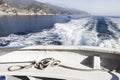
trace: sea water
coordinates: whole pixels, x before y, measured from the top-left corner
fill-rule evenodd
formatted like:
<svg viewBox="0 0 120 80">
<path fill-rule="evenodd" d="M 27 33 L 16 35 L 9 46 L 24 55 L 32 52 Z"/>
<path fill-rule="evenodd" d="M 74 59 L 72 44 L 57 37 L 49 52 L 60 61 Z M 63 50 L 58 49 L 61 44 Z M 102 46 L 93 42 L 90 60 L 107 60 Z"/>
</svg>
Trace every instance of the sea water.
<svg viewBox="0 0 120 80">
<path fill-rule="evenodd" d="M 70 16 L 65 16 L 65 15 L 63 16 L 8 16 L 0 17 L 0 48 L 13 47 L 18 47 L 22 46 L 22 47 L 26 46 L 41 45 L 61 45 L 88 46 L 93 46 L 105 48 L 109 48 L 120 49 L 120 18 L 118 17 L 110 17 L 92 16 L 80 18 L 77 18 L 77 19 Z M 5 77 L 1 75 L 0 80 L 5 80 Z"/>
<path fill-rule="evenodd" d="M 118 17 L 109 17 L 97 16 L 93 16 L 78 18 L 76 19 L 71 16 L 62 16 L 58 15 L 60 16 L 20 16 L 4 17 L 0 18 L 0 47 L 13 47 L 24 46 L 43 45 L 62 45 L 87 46 L 94 46 L 98 47 L 109 48 L 120 49 L 120 18 Z"/>
</svg>

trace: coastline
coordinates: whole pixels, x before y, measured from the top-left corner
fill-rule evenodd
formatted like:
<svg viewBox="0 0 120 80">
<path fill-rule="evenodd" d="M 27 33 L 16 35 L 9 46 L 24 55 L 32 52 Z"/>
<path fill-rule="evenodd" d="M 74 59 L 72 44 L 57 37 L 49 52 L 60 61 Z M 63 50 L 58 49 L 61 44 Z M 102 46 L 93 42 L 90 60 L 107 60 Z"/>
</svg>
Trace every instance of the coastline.
<svg viewBox="0 0 120 80">
<path fill-rule="evenodd" d="M 23 8 L 19 8 L 11 6 L 6 3 L 2 4 L 0 6 L 0 16 L 18 16 L 16 15 L 20 16 L 18 15 L 22 16 L 23 14 L 23 16 L 30 15 L 30 16 L 37 15 L 84 15 L 82 14 L 77 14 L 69 12 L 62 12 L 54 10 L 55 11 L 45 8 L 47 9 L 37 9 L 33 8 L 27 9 Z M 90 15 L 86 13 L 85 13 L 85 15 Z"/>
<path fill-rule="evenodd" d="M 58 15 L 62 15 L 60 14 L 36 14 L 24 13 L 17 13 L 19 14 L 11 13 L 13 14 L 9 13 L 5 13 L 3 12 L 1 13 L 0 11 L 0 17 L 5 16 L 49 16 Z"/>
<path fill-rule="evenodd" d="M 34 11 L 34 9 L 26 10 L 27 9 L 16 8 L 9 5 L 5 3 L 5 4 L 0 5 L 0 16 L 8 16 L 21 15 L 59 15 L 59 13 L 56 13 L 52 12 L 54 13 L 43 11 L 45 10 L 39 10 L 41 9 Z"/>
<path fill-rule="evenodd" d="M 37 15 L 59 15 L 61 14 L 57 14 L 45 13 L 44 14 L 38 13 L 32 13 L 28 12 L 24 13 L 19 12 L 15 13 L 11 12 L 7 13 L 2 11 L 0 11 L 0 16 L 16 16 L 14 15 L 18 16 L 17 15 L 23 16 L 21 15 L 25 16 L 28 15 L 28 16 L 32 15 L 30 16 Z"/>
</svg>

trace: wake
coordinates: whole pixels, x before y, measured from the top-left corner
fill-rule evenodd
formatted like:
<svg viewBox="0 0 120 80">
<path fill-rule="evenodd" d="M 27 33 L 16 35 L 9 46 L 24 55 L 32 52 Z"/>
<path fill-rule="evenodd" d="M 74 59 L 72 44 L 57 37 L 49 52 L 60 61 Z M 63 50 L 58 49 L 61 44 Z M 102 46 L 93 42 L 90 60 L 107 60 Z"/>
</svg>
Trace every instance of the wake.
<svg viewBox="0 0 120 80">
<path fill-rule="evenodd" d="M 1 37 L 0 40 L 3 41 L 0 44 L 3 42 L 8 44 L 0 46 L 3 47 L 8 47 L 25 46 L 42 45 L 67 45 L 84 46 L 93 46 L 105 48 L 109 48 L 120 49 L 120 24 L 120 20 L 119 18 L 101 17 L 87 17 L 89 18 L 84 18 L 80 19 L 72 20 L 67 23 L 56 23 L 52 29 L 43 30 L 43 31 L 35 33 L 30 33 L 26 35 L 20 35 L 10 34 L 9 36 L 5 37 Z"/>
</svg>

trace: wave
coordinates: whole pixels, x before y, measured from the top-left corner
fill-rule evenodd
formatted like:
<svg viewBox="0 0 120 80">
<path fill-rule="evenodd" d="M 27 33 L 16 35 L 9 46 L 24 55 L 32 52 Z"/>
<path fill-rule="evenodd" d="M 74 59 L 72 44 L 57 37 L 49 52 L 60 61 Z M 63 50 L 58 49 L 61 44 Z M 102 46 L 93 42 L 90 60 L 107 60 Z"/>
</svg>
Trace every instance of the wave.
<svg viewBox="0 0 120 80">
<path fill-rule="evenodd" d="M 97 40 L 98 40 L 96 31 L 92 30 L 92 31 L 89 30 L 92 24 L 91 25 L 91 21 L 94 21 L 89 18 L 85 18 L 83 19 L 77 20 L 73 20 L 67 23 L 63 24 L 58 24 L 60 23 L 55 24 L 55 33 L 59 36 L 61 40 L 59 41 L 61 41 L 63 45 L 92 45 L 90 46 L 94 45 L 98 45 L 96 44 Z M 89 26 L 88 24 L 89 22 Z"/>
<path fill-rule="evenodd" d="M 119 18 L 115 19 L 111 18 L 104 18 L 105 22 L 107 28 L 104 28 L 108 30 L 105 30 L 110 32 L 110 34 L 103 31 L 96 30 L 100 28 L 100 25 L 98 26 L 99 21 L 98 18 L 94 17 L 87 17 L 89 18 L 84 18 L 80 19 L 72 20 L 67 23 L 56 23 L 52 29 L 47 29 L 40 32 L 34 33 L 30 33 L 26 35 L 20 35 L 10 34 L 9 36 L 5 37 L 0 37 L 0 43 L 1 47 L 6 47 L 4 46 L 10 47 L 25 46 L 42 45 L 69 45 L 92 46 L 100 47 L 111 48 L 120 49 L 120 31 L 119 33 L 120 24 L 118 24 L 120 20 Z M 116 26 L 117 28 L 117 29 L 115 28 Z M 112 25 L 115 24 L 117 25 Z"/>
</svg>

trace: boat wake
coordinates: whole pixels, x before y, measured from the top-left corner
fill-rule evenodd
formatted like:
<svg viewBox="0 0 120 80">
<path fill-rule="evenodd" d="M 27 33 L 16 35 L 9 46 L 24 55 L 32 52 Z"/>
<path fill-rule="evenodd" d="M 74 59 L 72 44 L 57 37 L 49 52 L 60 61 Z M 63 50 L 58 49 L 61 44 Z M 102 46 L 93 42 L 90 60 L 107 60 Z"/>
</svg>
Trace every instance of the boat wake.
<svg viewBox="0 0 120 80">
<path fill-rule="evenodd" d="M 26 35 L 20 35 L 10 34 L 9 36 L 5 37 L 0 37 L 0 46 L 3 47 L 10 47 L 25 46 L 42 45 L 75 45 L 88 46 L 92 46 L 110 48 L 120 49 L 120 23 L 120 18 L 102 17 L 87 17 L 89 18 L 84 18 L 80 19 L 72 20 L 67 23 L 56 23 L 52 29 L 47 29 L 40 32 L 34 33 L 30 33 Z"/>
</svg>

